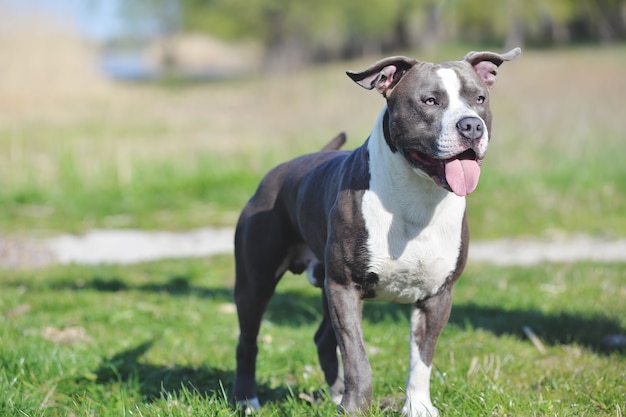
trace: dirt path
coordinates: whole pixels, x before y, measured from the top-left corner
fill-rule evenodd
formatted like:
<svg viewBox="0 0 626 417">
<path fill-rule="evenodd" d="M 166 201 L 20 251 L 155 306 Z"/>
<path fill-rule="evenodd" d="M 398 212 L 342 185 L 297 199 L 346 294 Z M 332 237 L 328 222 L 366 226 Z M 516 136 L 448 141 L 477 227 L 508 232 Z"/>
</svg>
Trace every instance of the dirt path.
<svg viewBox="0 0 626 417">
<path fill-rule="evenodd" d="M 204 228 L 185 232 L 152 232 L 132 230 L 95 230 L 83 235 L 62 235 L 47 239 L 0 239 L 0 268 L 24 268 L 43 267 L 56 263 L 65 264 L 74 263 L 83 264 L 116 263 L 125 264 L 167 258 L 198 257 L 224 253 L 232 253 L 233 243 L 233 228 Z M 470 262 L 485 262 L 503 265 L 531 265 L 543 262 L 572 262 L 586 260 L 605 262 L 626 262 L 626 239 L 611 240 L 581 235 L 577 235 L 566 238 L 550 240 L 526 239 L 501 239 L 490 241 L 472 241 L 470 248 Z"/>
</svg>

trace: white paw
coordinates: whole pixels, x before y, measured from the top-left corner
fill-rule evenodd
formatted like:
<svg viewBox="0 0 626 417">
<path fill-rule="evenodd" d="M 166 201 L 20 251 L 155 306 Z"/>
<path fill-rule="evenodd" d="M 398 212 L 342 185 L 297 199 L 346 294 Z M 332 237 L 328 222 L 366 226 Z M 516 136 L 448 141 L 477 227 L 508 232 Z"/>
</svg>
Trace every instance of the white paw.
<svg viewBox="0 0 626 417">
<path fill-rule="evenodd" d="M 245 414 L 246 415 L 252 415 L 255 411 L 260 409 L 261 405 L 257 397 L 251 398 L 253 399 L 239 400 L 237 402 L 237 407 L 241 409 Z"/>
<path fill-rule="evenodd" d="M 408 417 L 439 417 L 439 412 L 437 408 L 433 406 L 430 402 L 426 403 L 411 404 L 407 401 L 405 405 L 402 410 L 402 415 Z"/>
</svg>

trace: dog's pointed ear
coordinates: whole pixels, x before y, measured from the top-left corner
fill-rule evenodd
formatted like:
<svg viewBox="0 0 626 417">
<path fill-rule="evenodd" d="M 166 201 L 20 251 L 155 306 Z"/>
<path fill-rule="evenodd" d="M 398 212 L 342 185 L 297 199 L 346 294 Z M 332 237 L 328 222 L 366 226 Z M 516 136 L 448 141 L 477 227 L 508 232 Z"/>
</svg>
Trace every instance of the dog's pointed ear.
<svg viewBox="0 0 626 417">
<path fill-rule="evenodd" d="M 362 72 L 346 71 L 346 74 L 359 85 L 369 90 L 374 88 L 384 96 L 395 86 L 409 69 L 415 65 L 418 61 L 414 59 L 402 56 L 396 56 L 383 59 L 377 62 Z"/>
<path fill-rule="evenodd" d="M 491 88 L 495 82 L 497 74 L 497 68 L 505 61 L 510 61 L 516 59 L 521 53 L 521 49 L 517 47 L 503 54 L 500 54 L 488 51 L 478 52 L 473 51 L 466 54 L 463 60 L 469 63 L 483 80 L 488 87 Z"/>
</svg>

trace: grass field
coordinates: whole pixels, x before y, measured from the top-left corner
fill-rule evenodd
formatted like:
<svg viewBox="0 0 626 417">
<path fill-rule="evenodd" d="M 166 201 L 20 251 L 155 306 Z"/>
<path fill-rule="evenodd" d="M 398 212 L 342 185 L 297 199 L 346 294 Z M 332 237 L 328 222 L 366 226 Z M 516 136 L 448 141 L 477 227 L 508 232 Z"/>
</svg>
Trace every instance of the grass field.
<svg viewBox="0 0 626 417">
<path fill-rule="evenodd" d="M 43 271 L 4 273 L 0 305 L 0 389 L 0 416 L 217 416 L 236 415 L 229 403 L 233 376 L 237 326 L 231 295 L 233 277 L 231 256 L 201 260 L 164 261 L 133 266 L 59 267 Z M 472 264 L 455 289 L 452 317 L 439 342 L 432 381 L 433 400 L 445 416 L 622 416 L 625 410 L 626 352 L 614 350 L 603 341 L 606 336 L 626 333 L 625 265 L 582 264 L 508 268 Z M 259 416 L 332 416 L 335 408 L 327 397 L 312 338 L 321 316 L 319 292 L 302 277 L 285 276 L 262 325 L 258 378 L 261 398 L 267 403 Z M 367 303 L 364 322 L 367 348 L 375 377 L 375 399 L 377 407 L 370 416 L 395 416 L 394 404 L 400 404 L 407 370 L 409 319 L 406 305 Z M 545 352 L 540 352 L 523 333 L 523 326 L 531 327 L 543 342 Z"/>
<path fill-rule="evenodd" d="M 348 132 L 349 146 L 361 145 L 384 101 L 353 84 L 342 71 L 367 67 L 368 60 L 324 66 L 297 73 L 201 84 L 170 83 L 120 85 L 59 70 L 46 73 L 44 67 L 0 84 L 0 235 L 44 236 L 62 232 L 79 232 L 98 227 L 134 227 L 150 229 L 184 229 L 214 224 L 231 225 L 266 169 L 283 160 L 315 150 L 340 131 Z M 232 302 L 233 256 L 124 265 L 60 266 L 37 270 L 0 270 L 0 416 L 237 416 L 230 404 L 238 323 Z M 431 387 L 434 402 L 444 416 L 601 416 L 622 417 L 626 410 L 626 351 L 610 344 L 610 335 L 626 335 L 626 264 L 548 264 L 525 268 L 471 264 L 455 288 L 453 313 L 437 347 Z M 563 235 L 581 233 L 611 237 L 626 237 L 626 187 L 624 93 L 625 46 L 554 51 L 525 51 L 519 60 L 503 66 L 491 98 L 494 115 L 493 139 L 478 190 L 468 198 L 472 238 Z M 327 398 L 312 339 L 321 316 L 319 294 L 303 277 L 285 276 L 263 322 L 258 376 L 260 398 L 266 403 L 259 416 L 333 416 L 336 408 Z M 409 319 L 406 305 L 368 304 L 363 315 L 367 348 L 375 374 L 373 417 L 397 415 L 407 371 Z M 466 49 L 450 48 L 423 58 L 448 59 L 462 56 Z M 530 327 L 540 338 L 544 350 L 533 345 L 522 328 Z M 6 68 L 7 46 L 0 42 L 0 67 Z"/>
</svg>

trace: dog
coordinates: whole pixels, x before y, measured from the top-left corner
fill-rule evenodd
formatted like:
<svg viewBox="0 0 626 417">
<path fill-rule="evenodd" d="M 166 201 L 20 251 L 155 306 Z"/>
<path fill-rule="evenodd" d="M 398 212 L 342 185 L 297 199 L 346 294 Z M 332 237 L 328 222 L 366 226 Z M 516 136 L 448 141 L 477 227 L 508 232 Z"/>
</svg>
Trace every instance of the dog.
<svg viewBox="0 0 626 417">
<path fill-rule="evenodd" d="M 236 352 L 237 365 L 233 392 L 237 404 L 249 411 L 260 408 L 255 381 L 258 335 L 263 314 L 280 278 L 287 271 L 297 274 L 306 272 L 312 284 L 322 288 L 323 319 L 314 337 L 321 366 L 332 397 L 341 413 L 351 415 L 367 410 L 372 400 L 372 371 L 366 354 L 361 323 L 363 300 L 389 301 L 412 304 L 408 376 L 403 414 L 410 417 L 439 415 L 430 398 L 430 376 L 436 342 L 451 313 L 451 288 L 465 267 L 469 240 L 465 197 L 477 188 L 481 165 L 489 144 L 492 118 L 489 102 L 489 90 L 494 84 L 499 66 L 518 57 L 522 50 L 516 48 L 506 53 L 471 52 L 459 61 L 436 63 L 421 62 L 404 56 L 388 57 L 359 72 L 347 71 L 347 75 L 360 86 L 380 93 L 387 101 L 364 145 L 352 151 L 337 150 L 346 139 L 340 135 L 319 152 L 303 156 L 277 166 L 266 175 L 240 215 L 235 231 L 235 258 L 236 278 L 234 294 L 239 320 L 240 334 Z"/>
</svg>

